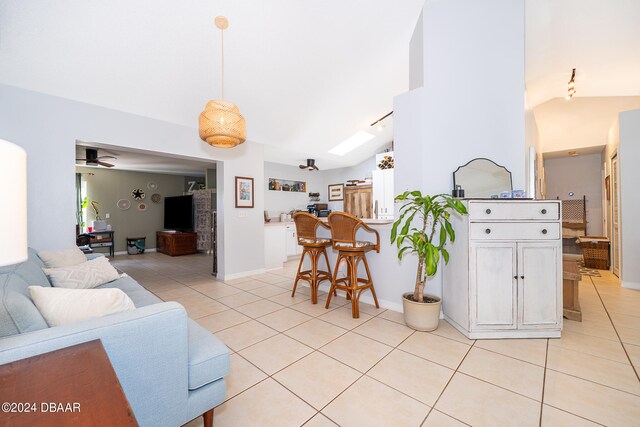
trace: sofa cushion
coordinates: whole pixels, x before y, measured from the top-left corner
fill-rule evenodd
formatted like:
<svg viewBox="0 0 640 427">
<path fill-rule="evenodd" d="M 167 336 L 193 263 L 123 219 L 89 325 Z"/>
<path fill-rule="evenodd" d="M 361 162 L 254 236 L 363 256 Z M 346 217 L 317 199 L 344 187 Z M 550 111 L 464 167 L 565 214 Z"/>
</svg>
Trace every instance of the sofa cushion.
<svg viewBox="0 0 640 427">
<path fill-rule="evenodd" d="M 117 288 L 103 289 L 75 289 L 32 286 L 27 287 L 33 301 L 40 312 L 50 326 L 58 326 L 136 309 L 133 303 L 124 292 Z"/>
<path fill-rule="evenodd" d="M 33 303 L 29 295 L 28 289 L 29 283 L 19 275 L 11 272 L 0 273 L 0 337 L 4 337 L 48 328 L 47 323 Z"/>
<path fill-rule="evenodd" d="M 189 375 L 188 386 L 189 390 L 194 390 L 213 382 L 225 376 L 229 373 L 230 365 L 230 354 L 228 348 L 214 335 L 203 328 L 193 320 L 188 319 L 188 337 Z"/>
<path fill-rule="evenodd" d="M 46 276 L 42 270 L 43 264 L 33 249 L 29 247 L 28 254 L 28 258 L 25 262 L 4 267 L 0 267 L 0 274 L 8 273 L 12 273 L 22 278 L 29 284 L 43 286 L 51 286 L 51 285 Z"/>
<path fill-rule="evenodd" d="M 116 288 L 120 289 L 127 294 L 137 308 L 153 304 L 162 303 L 162 300 L 147 290 L 132 278 L 128 276 L 126 276 L 97 287 L 96 289 Z"/>
<path fill-rule="evenodd" d="M 55 287 L 60 287 L 78 289 L 89 289 L 118 279 L 120 276 L 116 269 L 110 264 L 108 258 L 102 257 L 90 260 L 76 265 L 54 268 L 44 268 L 43 270 L 51 282 Z"/>
<path fill-rule="evenodd" d="M 71 266 L 83 263 L 87 261 L 86 255 L 76 246 L 64 250 L 52 251 L 42 251 L 38 252 L 38 255 L 47 268 L 54 268 Z"/>
</svg>

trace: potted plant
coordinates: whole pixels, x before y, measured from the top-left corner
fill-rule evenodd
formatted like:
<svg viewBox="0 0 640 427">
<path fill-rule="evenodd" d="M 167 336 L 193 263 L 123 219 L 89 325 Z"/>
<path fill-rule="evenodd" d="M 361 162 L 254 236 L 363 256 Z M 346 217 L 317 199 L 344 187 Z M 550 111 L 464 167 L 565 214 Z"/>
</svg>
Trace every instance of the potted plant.
<svg viewBox="0 0 640 427">
<path fill-rule="evenodd" d="M 440 194 L 432 196 L 424 195 L 419 191 L 407 191 L 395 197 L 395 201 L 405 202 L 400 209 L 400 217 L 394 222 L 391 232 L 391 244 L 395 242 L 398 248 L 398 257 L 399 261 L 407 253 L 415 253 L 418 258 L 418 264 L 414 291 L 403 294 L 403 308 L 405 323 L 413 329 L 424 331 L 432 331 L 438 327 L 441 303 L 441 299 L 433 295 L 424 295 L 424 288 L 428 278 L 435 275 L 441 258 L 448 264 L 449 254 L 445 248 L 446 241 L 455 242 L 455 232 L 449 220 L 452 213 L 467 214 L 466 208 L 461 201 L 444 194 Z"/>
</svg>

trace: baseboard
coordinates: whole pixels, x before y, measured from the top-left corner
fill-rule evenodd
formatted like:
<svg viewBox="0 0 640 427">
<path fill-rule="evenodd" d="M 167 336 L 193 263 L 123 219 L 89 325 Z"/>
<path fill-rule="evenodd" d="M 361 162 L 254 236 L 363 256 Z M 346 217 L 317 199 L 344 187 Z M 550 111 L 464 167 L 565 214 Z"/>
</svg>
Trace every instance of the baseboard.
<svg viewBox="0 0 640 427">
<path fill-rule="evenodd" d="M 259 269 L 237 273 L 229 274 L 225 274 L 223 278 L 222 279 L 223 281 L 237 279 L 246 277 L 260 274 L 264 274 L 267 270 L 264 268 L 260 268 L 262 269 Z"/>
<path fill-rule="evenodd" d="M 126 251 L 117 251 L 113 254 L 116 255 L 128 255 L 128 252 Z M 156 248 L 147 248 L 146 247 L 145 252 L 156 252 Z"/>
<path fill-rule="evenodd" d="M 636 290 L 640 290 L 640 282 L 633 282 L 621 280 L 621 287 Z"/>
</svg>

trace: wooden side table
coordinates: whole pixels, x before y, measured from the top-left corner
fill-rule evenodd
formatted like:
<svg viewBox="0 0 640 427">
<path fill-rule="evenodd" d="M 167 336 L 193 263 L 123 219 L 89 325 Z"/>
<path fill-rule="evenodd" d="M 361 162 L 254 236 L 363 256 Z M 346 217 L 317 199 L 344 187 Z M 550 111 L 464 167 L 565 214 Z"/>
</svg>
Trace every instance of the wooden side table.
<svg viewBox="0 0 640 427">
<path fill-rule="evenodd" d="M 578 269 L 577 261 L 572 257 L 565 255 L 563 258 L 563 314 L 567 319 L 581 322 L 582 316 L 579 300 L 579 283 L 581 279 L 581 275 Z"/>
<path fill-rule="evenodd" d="M 89 233 L 92 237 L 88 246 L 92 249 L 104 248 L 109 250 L 109 256 L 113 257 L 115 253 L 115 249 L 114 232 L 112 229 L 107 231 L 94 231 Z"/>
<path fill-rule="evenodd" d="M 88 342 L 6 364 L 0 366 L 0 392 L 2 409 L 0 411 L 0 425 L 21 426 L 96 426 L 101 425 L 124 426 L 138 426 L 137 422 L 100 340 Z"/>
</svg>

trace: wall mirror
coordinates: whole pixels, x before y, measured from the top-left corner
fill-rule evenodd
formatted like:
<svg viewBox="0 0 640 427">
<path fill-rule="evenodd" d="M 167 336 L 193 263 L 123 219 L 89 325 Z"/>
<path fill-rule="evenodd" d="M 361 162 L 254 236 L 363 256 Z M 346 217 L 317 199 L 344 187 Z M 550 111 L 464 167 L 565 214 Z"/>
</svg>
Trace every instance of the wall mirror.
<svg viewBox="0 0 640 427">
<path fill-rule="evenodd" d="M 453 173 L 454 189 L 459 185 L 465 192 L 465 198 L 485 198 L 498 197 L 501 192 L 506 191 L 512 192 L 512 181 L 511 172 L 505 168 L 486 158 L 476 158 L 461 166 Z"/>
</svg>

